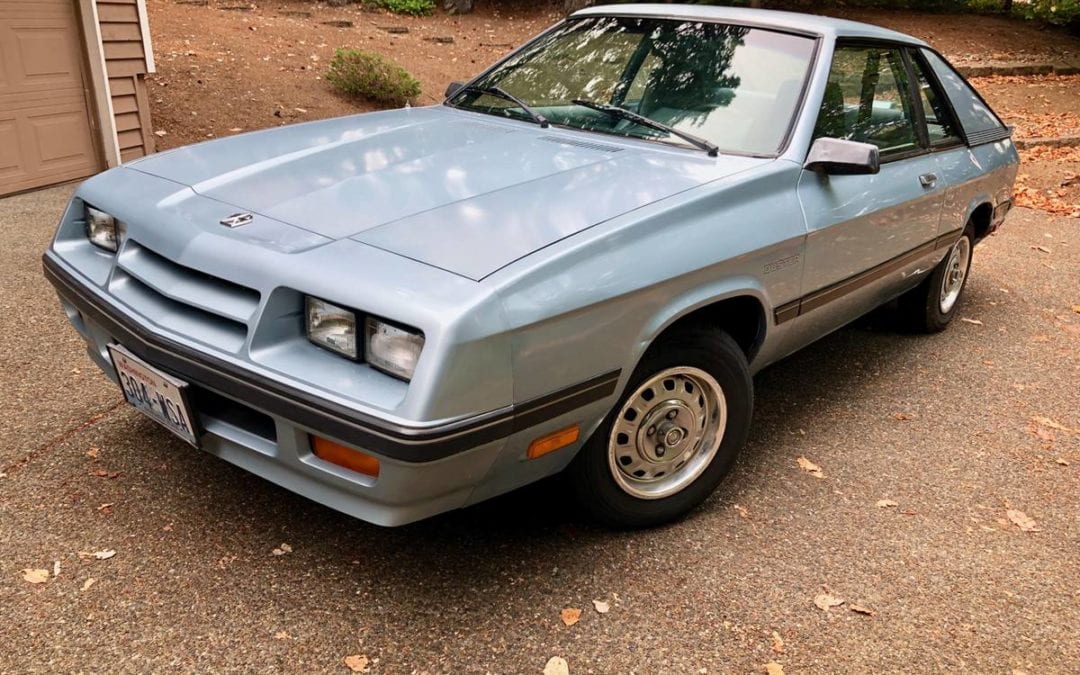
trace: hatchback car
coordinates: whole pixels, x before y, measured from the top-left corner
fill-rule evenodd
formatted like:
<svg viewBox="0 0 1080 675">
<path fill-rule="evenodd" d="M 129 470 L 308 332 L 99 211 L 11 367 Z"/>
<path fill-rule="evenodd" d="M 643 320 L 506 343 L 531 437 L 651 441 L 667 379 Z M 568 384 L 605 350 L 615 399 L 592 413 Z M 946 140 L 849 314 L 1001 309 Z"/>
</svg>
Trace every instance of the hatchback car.
<svg viewBox="0 0 1080 675">
<path fill-rule="evenodd" d="M 749 432 L 753 405 L 753 373 L 894 298 L 910 328 L 938 332 L 955 316 L 976 244 L 997 229 L 1008 210 L 1018 160 L 1007 126 L 937 51 L 918 39 L 872 26 L 809 15 L 701 6 L 623 5 L 578 11 L 467 83 L 452 85 L 440 105 L 352 116 L 245 134 L 161 153 L 106 172 L 79 186 L 44 257 L 45 271 L 95 362 L 116 381 L 129 403 L 192 445 L 312 499 L 372 523 L 397 525 L 477 502 L 565 470 L 583 512 L 615 526 L 649 526 L 679 517 L 703 501 L 728 473 Z"/>
</svg>

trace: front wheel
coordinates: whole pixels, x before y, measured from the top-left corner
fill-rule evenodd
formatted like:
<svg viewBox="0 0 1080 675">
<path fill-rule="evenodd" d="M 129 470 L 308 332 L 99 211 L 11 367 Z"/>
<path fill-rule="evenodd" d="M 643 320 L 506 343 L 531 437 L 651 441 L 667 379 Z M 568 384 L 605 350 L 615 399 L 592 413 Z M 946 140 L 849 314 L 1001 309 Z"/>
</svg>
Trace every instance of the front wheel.
<svg viewBox="0 0 1080 675">
<path fill-rule="evenodd" d="M 705 500 L 728 473 L 748 434 L 753 404 L 752 382 L 745 356 L 731 337 L 719 330 L 698 327 L 671 335 L 652 347 L 635 370 L 621 399 L 572 463 L 569 472 L 577 501 L 587 514 L 603 524 L 618 527 L 648 527 L 668 522 L 685 514 Z"/>
<path fill-rule="evenodd" d="M 931 333 L 940 332 L 949 324 L 955 313 L 969 274 L 974 244 L 974 230 L 970 224 L 927 280 L 901 297 L 900 306 L 905 326 L 912 331 Z"/>
</svg>

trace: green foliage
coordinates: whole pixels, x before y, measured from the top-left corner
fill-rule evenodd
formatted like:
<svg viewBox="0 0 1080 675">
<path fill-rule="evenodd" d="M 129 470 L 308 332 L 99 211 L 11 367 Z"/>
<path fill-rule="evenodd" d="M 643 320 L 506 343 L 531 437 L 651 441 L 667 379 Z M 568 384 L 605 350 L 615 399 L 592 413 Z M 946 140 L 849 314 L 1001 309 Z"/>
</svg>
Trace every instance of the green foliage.
<svg viewBox="0 0 1080 675">
<path fill-rule="evenodd" d="M 432 14 L 436 7 L 435 0 L 366 0 L 365 4 L 385 9 L 394 13 L 416 16 L 424 16 Z"/>
<path fill-rule="evenodd" d="M 402 106 L 418 97 L 421 92 L 421 84 L 404 69 L 388 61 L 378 54 L 354 49 L 338 49 L 330 63 L 325 79 L 340 92 L 348 96 L 367 99 L 392 106 Z"/>
<path fill-rule="evenodd" d="M 1017 0 L 1012 7 L 1012 13 L 1023 18 L 1038 20 L 1057 25 L 1067 25 L 1080 29 L 1080 0 L 1031 0 L 1027 2 Z"/>
</svg>

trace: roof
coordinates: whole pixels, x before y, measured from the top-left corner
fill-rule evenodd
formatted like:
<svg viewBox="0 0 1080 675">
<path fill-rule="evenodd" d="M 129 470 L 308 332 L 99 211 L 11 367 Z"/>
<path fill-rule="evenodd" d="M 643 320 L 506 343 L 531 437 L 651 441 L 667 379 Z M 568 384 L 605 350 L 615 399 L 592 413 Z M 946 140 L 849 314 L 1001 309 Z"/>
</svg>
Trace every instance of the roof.
<svg viewBox="0 0 1080 675">
<path fill-rule="evenodd" d="M 680 4 L 622 4 L 594 6 L 574 13 L 574 17 L 613 15 L 624 16 L 663 17 L 754 25 L 818 34 L 824 37 L 843 38 L 855 37 L 874 38 L 926 46 L 924 41 L 899 32 L 863 23 L 810 14 L 759 9 Z"/>
</svg>

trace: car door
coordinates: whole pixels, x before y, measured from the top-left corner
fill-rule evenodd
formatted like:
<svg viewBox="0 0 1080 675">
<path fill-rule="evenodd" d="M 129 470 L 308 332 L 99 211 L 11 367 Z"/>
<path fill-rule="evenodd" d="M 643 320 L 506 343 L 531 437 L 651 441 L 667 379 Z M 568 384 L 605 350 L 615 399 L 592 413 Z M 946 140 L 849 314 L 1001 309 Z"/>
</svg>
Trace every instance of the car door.
<svg viewBox="0 0 1080 675">
<path fill-rule="evenodd" d="M 943 198 L 937 158 L 928 148 L 922 112 L 915 100 L 908 56 L 900 45 L 866 43 L 838 44 L 834 52 L 830 73 L 813 138 L 830 137 L 875 144 L 881 155 L 880 173 L 869 175 L 827 175 L 805 170 L 799 178 L 798 193 L 808 227 L 802 295 L 793 334 L 803 344 L 837 328 L 913 286 L 928 271 L 938 230 Z"/>
</svg>

